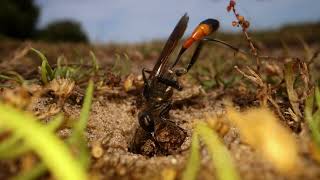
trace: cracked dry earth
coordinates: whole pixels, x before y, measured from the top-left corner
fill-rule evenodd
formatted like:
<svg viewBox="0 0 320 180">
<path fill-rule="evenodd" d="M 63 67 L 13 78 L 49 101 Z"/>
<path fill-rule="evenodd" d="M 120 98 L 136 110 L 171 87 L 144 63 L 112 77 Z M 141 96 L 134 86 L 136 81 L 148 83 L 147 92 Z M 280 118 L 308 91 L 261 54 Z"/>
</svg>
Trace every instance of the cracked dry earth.
<svg viewBox="0 0 320 180">
<path fill-rule="evenodd" d="M 206 113 L 218 115 L 223 115 L 224 112 L 222 100 L 218 100 L 212 91 L 211 93 L 195 98 L 197 103 L 192 103 L 180 106 L 170 111 L 171 119 L 187 132 L 187 137 L 181 148 L 181 152 L 173 155 L 149 157 L 129 152 L 128 148 L 138 126 L 137 115 L 139 111 L 136 106 L 135 97 L 131 96 L 124 98 L 116 98 L 96 97 L 93 102 L 87 129 L 87 135 L 92 157 L 92 163 L 90 169 L 90 179 L 163 179 L 167 172 L 174 170 L 178 179 L 180 178 L 188 158 L 192 132 L 194 123 L 205 116 Z M 233 127 L 224 135 L 223 139 L 224 143 L 230 151 L 242 179 L 320 179 L 320 167 L 316 162 L 311 159 L 307 149 L 308 138 L 306 128 L 304 125 L 302 132 L 295 136 L 298 141 L 300 146 L 301 164 L 301 172 L 298 176 L 287 177 L 280 174 L 266 161 L 261 158 L 251 147 L 241 142 L 237 129 Z M 215 179 L 214 169 L 211 168 L 211 160 L 205 148 L 202 148 L 201 157 L 201 168 L 197 179 Z M 66 115 L 76 119 L 80 112 L 81 105 L 73 105 L 66 103 L 63 108 Z M 69 128 L 61 129 L 58 135 L 65 137 L 71 133 Z"/>
</svg>

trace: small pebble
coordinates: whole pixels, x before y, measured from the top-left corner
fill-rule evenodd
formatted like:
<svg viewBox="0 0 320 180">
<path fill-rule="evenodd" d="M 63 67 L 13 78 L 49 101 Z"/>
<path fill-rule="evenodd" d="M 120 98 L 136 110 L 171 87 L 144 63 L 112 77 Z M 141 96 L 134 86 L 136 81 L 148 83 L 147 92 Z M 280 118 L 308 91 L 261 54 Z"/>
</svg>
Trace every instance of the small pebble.
<svg viewBox="0 0 320 180">
<path fill-rule="evenodd" d="M 99 158 L 103 155 L 104 151 L 100 143 L 98 142 L 94 142 L 92 145 L 91 153 L 94 158 Z"/>
<path fill-rule="evenodd" d="M 171 161 L 171 162 L 173 165 L 177 164 L 177 159 L 176 158 L 172 158 Z"/>
</svg>

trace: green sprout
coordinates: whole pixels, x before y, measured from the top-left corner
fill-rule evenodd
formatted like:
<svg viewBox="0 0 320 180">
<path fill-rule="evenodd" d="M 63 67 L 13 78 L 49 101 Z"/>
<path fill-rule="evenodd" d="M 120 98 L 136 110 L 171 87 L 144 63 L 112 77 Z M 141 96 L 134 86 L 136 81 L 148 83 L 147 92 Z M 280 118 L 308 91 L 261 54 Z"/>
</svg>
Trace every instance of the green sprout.
<svg viewBox="0 0 320 180">
<path fill-rule="evenodd" d="M 44 54 L 43 55 L 40 51 L 33 48 L 31 48 L 31 51 L 35 52 L 40 58 L 42 60 L 41 69 L 41 78 L 43 83 L 46 84 L 50 81 L 54 79 L 54 77 L 53 70 Z"/>
<path fill-rule="evenodd" d="M 131 67 L 131 63 L 130 59 L 128 55 L 124 53 L 123 56 L 124 58 L 120 57 L 122 56 L 118 54 L 115 55 L 115 59 L 112 69 L 111 69 L 113 73 L 121 76 L 125 76 L 129 74 L 130 72 Z"/>
<path fill-rule="evenodd" d="M 91 50 L 90 53 L 92 61 L 93 68 L 94 72 L 98 72 L 98 71 L 100 68 L 98 61 L 95 55 Z"/>
<path fill-rule="evenodd" d="M 61 78 L 65 78 L 75 80 L 75 81 L 80 80 L 89 76 L 91 76 L 95 74 L 99 71 L 100 67 L 99 66 L 98 61 L 95 55 L 92 51 L 90 51 L 90 55 L 92 60 L 92 65 L 91 63 L 92 68 L 87 69 L 84 69 L 81 63 L 79 64 L 68 66 L 67 65 L 63 66 L 62 65 L 62 60 L 65 58 L 62 56 L 58 57 L 57 60 L 57 66 L 54 68 L 51 67 L 45 55 L 38 50 L 31 48 L 31 50 L 37 54 L 40 58 L 42 61 L 40 69 L 41 73 L 41 79 L 43 83 L 43 84 L 47 84 L 54 79 Z"/>
</svg>

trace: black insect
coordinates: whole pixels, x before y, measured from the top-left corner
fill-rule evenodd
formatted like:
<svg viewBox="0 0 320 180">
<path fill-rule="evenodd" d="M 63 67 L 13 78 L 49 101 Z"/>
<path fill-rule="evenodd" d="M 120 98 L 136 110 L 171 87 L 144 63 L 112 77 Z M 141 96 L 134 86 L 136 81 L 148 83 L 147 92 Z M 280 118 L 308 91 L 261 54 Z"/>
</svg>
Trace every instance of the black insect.
<svg viewBox="0 0 320 180">
<path fill-rule="evenodd" d="M 193 32 L 191 36 L 184 42 L 175 61 L 169 66 L 169 57 L 177 46 L 187 27 L 189 17 L 185 14 L 178 22 L 168 39 L 155 65 L 152 70 L 143 69 L 142 74 L 144 82 L 143 96 L 145 101 L 143 110 L 138 114 L 139 124 L 140 126 L 137 131 L 130 150 L 134 152 L 151 156 L 158 151 L 164 154 L 169 154 L 181 147 L 186 137 L 186 132 L 173 122 L 169 120 L 169 112 L 172 107 L 172 101 L 173 89 L 182 90 L 182 86 L 179 84 L 178 77 L 187 73 L 197 60 L 204 43 L 207 41 L 219 42 L 225 44 L 225 43 L 216 39 L 205 38 L 219 28 L 219 21 L 214 19 L 208 19 L 200 23 Z M 194 42 L 198 42 L 197 46 L 186 68 L 176 68 L 181 56 Z"/>
</svg>

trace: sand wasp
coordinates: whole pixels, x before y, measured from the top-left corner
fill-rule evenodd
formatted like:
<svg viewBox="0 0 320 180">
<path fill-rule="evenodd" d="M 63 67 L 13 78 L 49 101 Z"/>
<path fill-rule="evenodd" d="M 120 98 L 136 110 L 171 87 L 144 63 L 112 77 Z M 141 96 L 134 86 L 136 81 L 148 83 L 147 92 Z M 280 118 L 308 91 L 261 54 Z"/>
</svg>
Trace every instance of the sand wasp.
<svg viewBox="0 0 320 180">
<path fill-rule="evenodd" d="M 219 28 L 219 21 L 215 19 L 207 19 L 203 21 L 196 27 L 191 36 L 187 38 L 180 48 L 178 55 L 175 60 L 170 66 L 169 61 L 169 57 L 175 49 L 183 35 L 187 27 L 189 18 L 186 14 L 182 16 L 169 37 L 161 53 L 152 70 L 142 69 L 142 75 L 144 83 L 143 93 L 144 101 L 144 107 L 138 115 L 138 118 L 140 127 L 138 128 L 131 147 L 132 152 L 143 154 L 151 156 L 155 153 L 155 149 L 163 154 L 170 154 L 181 146 L 186 137 L 186 132 L 169 119 L 169 112 L 172 107 L 172 103 L 173 88 L 180 91 L 184 88 L 179 83 L 178 78 L 189 71 L 197 60 L 204 44 L 209 41 L 221 43 L 230 46 L 222 41 L 216 39 L 212 39 L 208 37 Z M 187 49 L 196 42 L 197 44 L 196 48 L 186 68 L 177 68 L 176 66 L 179 62 L 181 57 Z"/>
</svg>

